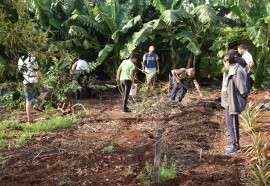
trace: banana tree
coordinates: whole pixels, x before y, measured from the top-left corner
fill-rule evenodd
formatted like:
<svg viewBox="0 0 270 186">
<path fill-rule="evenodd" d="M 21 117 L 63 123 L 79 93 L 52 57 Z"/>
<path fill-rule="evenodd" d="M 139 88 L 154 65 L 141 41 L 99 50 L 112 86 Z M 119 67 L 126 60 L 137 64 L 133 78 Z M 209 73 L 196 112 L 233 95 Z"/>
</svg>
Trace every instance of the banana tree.
<svg viewBox="0 0 270 186">
<path fill-rule="evenodd" d="M 152 2 L 156 8 L 162 13 L 158 20 L 152 20 L 144 24 L 140 31 L 134 33 L 132 40 L 130 40 L 125 51 L 122 51 L 122 54 L 129 53 L 133 50 L 139 45 L 147 41 L 157 38 L 161 41 L 163 46 L 167 46 L 170 50 L 171 56 L 172 66 L 174 69 L 177 65 L 176 59 L 179 58 L 177 55 L 183 48 L 188 51 L 194 55 L 199 55 L 201 52 L 202 41 L 199 41 L 203 32 L 206 32 L 207 28 L 209 28 L 212 23 L 216 22 L 217 19 L 216 12 L 210 5 L 203 4 L 198 6 L 194 9 L 187 9 L 187 7 L 182 5 L 184 1 L 178 1 L 176 0 L 171 2 L 170 7 L 164 11 L 164 7 L 169 7 L 167 6 L 157 6 L 157 3 Z M 160 3 L 163 1 L 157 1 Z M 162 7 L 159 10 L 158 7 Z"/>
<path fill-rule="evenodd" d="M 117 0 L 112 0 L 114 1 L 110 1 L 110 4 L 105 4 L 94 7 L 94 15 L 96 15 L 95 20 L 100 24 L 104 26 L 107 33 L 103 35 L 104 41 L 104 48 L 100 51 L 96 60 L 96 65 L 104 64 L 108 69 L 107 73 L 109 73 L 111 79 L 115 79 L 116 71 L 120 63 L 121 59 L 127 58 L 129 54 L 124 56 L 120 56 L 120 51 L 126 47 L 124 44 L 128 41 L 131 36 L 136 28 L 140 25 L 141 21 L 141 16 L 139 15 L 132 17 L 134 11 L 142 8 L 143 4 L 139 3 L 135 3 L 138 1 L 131 1 L 135 4 L 132 4 L 128 1 L 122 4 Z"/>
<path fill-rule="evenodd" d="M 220 32 L 219 40 L 216 41 L 212 47 L 213 50 L 216 50 L 223 54 L 225 49 L 221 46 L 232 46 L 232 44 L 236 44 L 245 43 L 251 50 L 254 58 L 257 62 L 256 66 L 254 87 L 259 88 L 263 84 L 269 84 L 269 71 L 267 70 L 270 65 L 269 62 L 269 40 L 270 16 L 269 18 L 270 10 L 270 2 L 263 0 L 258 2 L 252 1 L 225 1 L 220 0 L 215 2 L 221 6 L 225 6 L 231 10 L 229 16 L 234 23 L 233 25 L 227 25 L 227 28 Z"/>
</svg>

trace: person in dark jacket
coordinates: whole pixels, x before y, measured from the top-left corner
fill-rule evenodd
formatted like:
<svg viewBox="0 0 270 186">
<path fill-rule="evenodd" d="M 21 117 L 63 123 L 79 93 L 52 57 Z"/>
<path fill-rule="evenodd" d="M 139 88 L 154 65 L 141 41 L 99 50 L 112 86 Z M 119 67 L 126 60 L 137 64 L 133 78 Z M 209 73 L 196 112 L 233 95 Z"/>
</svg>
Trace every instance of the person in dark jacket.
<svg viewBox="0 0 270 186">
<path fill-rule="evenodd" d="M 229 53 L 224 56 L 223 61 L 224 67 L 229 71 L 225 81 L 227 83 L 225 84 L 227 96 L 227 105 L 225 109 L 226 123 L 227 126 L 230 133 L 231 142 L 230 145 L 228 145 L 224 147 L 227 151 L 228 154 L 232 154 L 236 153 L 240 151 L 239 132 L 239 123 L 238 116 L 241 112 L 245 110 L 247 97 L 248 97 L 248 93 L 246 85 L 246 77 L 247 79 L 246 73 L 242 67 L 236 62 L 235 57 L 235 56 Z"/>
<path fill-rule="evenodd" d="M 249 67 L 247 63 L 246 62 L 237 51 L 233 50 L 230 50 L 227 52 L 233 55 L 234 55 L 236 62 L 237 63 L 241 66 L 242 66 L 246 73 L 248 73 L 249 69 Z"/>
</svg>

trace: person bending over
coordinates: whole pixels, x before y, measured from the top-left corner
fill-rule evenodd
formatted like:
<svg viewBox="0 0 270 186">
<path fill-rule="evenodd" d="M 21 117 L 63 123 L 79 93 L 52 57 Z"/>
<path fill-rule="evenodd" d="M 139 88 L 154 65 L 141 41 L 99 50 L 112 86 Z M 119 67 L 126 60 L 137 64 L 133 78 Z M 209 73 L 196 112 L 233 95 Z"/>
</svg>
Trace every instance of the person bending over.
<svg viewBox="0 0 270 186">
<path fill-rule="evenodd" d="M 175 100 L 178 90 L 182 88 L 182 90 L 178 98 L 178 101 L 181 102 L 187 92 L 188 86 L 188 80 L 193 80 L 195 86 L 198 91 L 201 98 L 203 97 L 203 95 L 200 89 L 200 87 L 198 83 L 195 78 L 195 69 L 193 68 L 185 69 L 187 68 L 182 68 L 178 69 L 173 69 L 171 72 L 173 76 L 172 79 L 173 87 L 171 95 L 171 100 Z"/>
</svg>

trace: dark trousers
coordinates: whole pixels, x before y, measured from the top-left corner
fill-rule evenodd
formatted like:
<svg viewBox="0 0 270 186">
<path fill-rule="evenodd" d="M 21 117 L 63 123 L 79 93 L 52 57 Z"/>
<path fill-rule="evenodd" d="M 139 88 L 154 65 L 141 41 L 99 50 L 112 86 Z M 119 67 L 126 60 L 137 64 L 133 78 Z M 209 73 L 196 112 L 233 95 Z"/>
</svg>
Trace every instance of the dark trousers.
<svg viewBox="0 0 270 186">
<path fill-rule="evenodd" d="M 239 130 L 239 124 L 238 115 L 231 115 L 229 114 L 229 110 L 227 107 L 225 110 L 226 115 L 225 113 L 226 119 L 226 124 L 230 133 L 231 143 L 234 146 L 240 146 L 239 139 L 240 141 Z"/>
<path fill-rule="evenodd" d="M 81 99 L 90 98 L 91 94 L 91 89 L 89 87 L 89 81 L 90 73 L 89 73 L 84 72 L 80 74 L 77 80 L 80 86 L 82 87 L 81 90 L 77 90 L 77 99 Z"/>
<path fill-rule="evenodd" d="M 131 84 L 132 84 L 131 80 L 121 80 L 122 95 L 123 105 L 123 110 L 126 110 L 127 108 L 127 104 L 129 95 L 131 88 Z"/>
<path fill-rule="evenodd" d="M 247 79 L 246 86 L 247 84 L 248 95 L 250 95 L 250 91 L 251 87 L 250 83 L 252 72 L 248 72 L 247 75 Z"/>
<path fill-rule="evenodd" d="M 188 89 L 188 82 L 185 80 L 180 80 L 181 84 L 182 83 L 185 87 L 181 86 L 182 85 L 178 84 L 174 76 L 172 79 L 173 87 L 171 95 L 171 99 L 174 100 L 175 100 L 177 93 L 180 88 L 182 88 L 182 90 L 180 94 L 178 99 L 181 101 L 185 96 L 186 92 L 187 94 L 187 89 L 185 88 L 186 86 Z"/>
</svg>

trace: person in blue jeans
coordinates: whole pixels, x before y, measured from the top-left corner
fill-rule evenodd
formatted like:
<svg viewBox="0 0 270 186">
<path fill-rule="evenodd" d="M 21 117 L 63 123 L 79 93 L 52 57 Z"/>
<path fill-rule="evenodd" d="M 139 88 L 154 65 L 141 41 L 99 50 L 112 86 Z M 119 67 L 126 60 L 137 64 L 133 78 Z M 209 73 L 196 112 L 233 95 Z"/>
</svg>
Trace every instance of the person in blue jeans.
<svg viewBox="0 0 270 186">
<path fill-rule="evenodd" d="M 178 101 L 181 102 L 187 92 L 188 86 L 188 81 L 191 80 L 192 80 L 195 86 L 198 91 L 201 98 L 203 97 L 203 95 L 200 89 L 200 87 L 198 83 L 195 78 L 195 69 L 193 68 L 185 69 L 187 68 L 181 68 L 179 69 L 173 69 L 171 72 L 173 76 L 172 79 L 173 87 L 171 95 L 171 100 L 175 100 L 178 90 L 182 88 L 182 90 L 178 98 Z"/>
<path fill-rule="evenodd" d="M 18 61 L 18 68 L 20 72 L 22 72 L 24 78 L 23 82 L 24 88 L 24 93 L 26 100 L 26 110 L 28 121 L 28 123 L 33 123 L 34 121 L 32 115 L 32 103 L 34 99 L 35 90 L 41 83 L 42 85 L 42 89 L 40 95 L 37 100 L 37 101 L 33 106 L 33 108 L 41 112 L 43 111 L 41 107 L 40 106 L 42 102 L 48 94 L 48 90 L 47 86 L 43 83 L 43 78 L 41 73 L 38 69 L 38 65 L 36 61 L 36 52 L 35 50 L 31 50 L 28 54 L 29 55 L 22 56 Z"/>
</svg>

